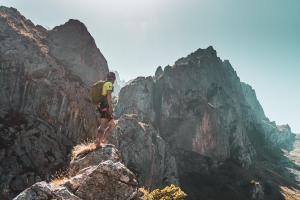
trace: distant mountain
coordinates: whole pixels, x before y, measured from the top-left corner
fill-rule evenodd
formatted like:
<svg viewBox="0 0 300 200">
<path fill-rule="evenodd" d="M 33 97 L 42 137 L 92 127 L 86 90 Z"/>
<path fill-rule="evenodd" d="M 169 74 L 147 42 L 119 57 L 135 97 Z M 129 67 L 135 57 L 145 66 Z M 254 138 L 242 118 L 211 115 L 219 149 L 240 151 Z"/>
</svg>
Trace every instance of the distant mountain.
<svg viewBox="0 0 300 200">
<path fill-rule="evenodd" d="M 121 79 L 119 73 L 117 71 L 113 71 L 116 75 L 116 80 L 114 84 L 114 90 L 113 95 L 118 96 L 121 89 L 123 87 L 126 85 L 126 81 L 122 80 Z"/>
<path fill-rule="evenodd" d="M 116 109 L 117 117 L 126 114 L 135 114 L 142 123 L 155 127 L 159 135 L 169 150 L 169 154 L 162 154 L 159 163 L 168 163 L 167 160 L 175 159 L 176 165 L 171 173 L 167 170 L 159 172 L 154 176 L 159 178 L 151 181 L 143 176 L 140 182 L 148 187 L 157 187 L 165 185 L 171 182 L 178 182 L 187 193 L 190 199 L 283 199 L 277 180 L 283 184 L 292 185 L 299 188 L 292 174 L 284 168 L 295 166 L 282 154 L 281 149 L 292 150 L 295 136 L 288 125 L 279 126 L 272 122 L 266 117 L 253 89 L 249 85 L 242 83 L 228 60 L 222 61 L 212 46 L 205 49 L 199 49 L 187 56 L 177 60 L 173 66 L 167 66 L 163 69 L 159 66 L 154 77 L 138 77 L 121 89 Z M 128 159 L 128 163 L 136 163 L 130 158 L 136 158 L 139 154 L 132 151 Z M 166 164 L 161 169 L 169 169 L 170 165 Z M 145 170 L 140 170 L 141 174 L 150 174 Z M 120 147 L 121 152 L 128 152 Z M 141 160 L 147 155 L 140 155 Z M 274 177 L 273 172 L 280 175 Z M 128 134 L 125 129 L 122 134 Z M 135 166 L 141 166 L 137 162 Z M 256 194 L 251 193 L 256 190 Z"/>
</svg>

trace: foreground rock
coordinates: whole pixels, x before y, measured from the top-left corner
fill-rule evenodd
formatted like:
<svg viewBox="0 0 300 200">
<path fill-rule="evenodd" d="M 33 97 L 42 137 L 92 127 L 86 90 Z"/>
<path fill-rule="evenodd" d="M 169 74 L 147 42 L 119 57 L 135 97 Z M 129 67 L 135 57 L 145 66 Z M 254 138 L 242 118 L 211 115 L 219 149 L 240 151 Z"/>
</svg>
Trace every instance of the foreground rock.
<svg viewBox="0 0 300 200">
<path fill-rule="evenodd" d="M 118 199 L 131 199 L 135 198 L 137 194 L 138 186 L 137 182 L 135 179 L 135 175 L 130 171 L 122 164 L 120 162 L 114 163 L 109 160 L 101 163 L 97 166 L 91 167 L 85 170 L 83 174 L 78 174 L 84 177 L 83 181 L 76 190 L 74 193 L 83 199 L 90 200 L 98 200 L 105 199 L 103 200 Z"/>
<path fill-rule="evenodd" d="M 15 198 L 13 199 L 18 200 L 26 200 L 41 199 L 45 200 L 50 199 L 57 199 L 76 200 L 80 200 L 80 198 L 79 198 L 73 194 L 64 187 L 54 187 L 49 184 L 49 183 L 44 182 L 40 182 L 33 185 L 20 194 Z"/>
<path fill-rule="evenodd" d="M 120 162 L 120 158 L 117 150 L 112 146 L 106 146 L 76 158 L 71 163 L 71 176 L 62 181 L 60 185 L 45 183 L 47 182 L 40 182 L 35 184 L 18 195 L 15 200 L 49 199 L 78 200 L 76 199 L 91 200 L 107 200 L 116 199 L 114 200 L 136 199 L 138 195 L 138 184 L 135 175 Z"/>
<path fill-rule="evenodd" d="M 118 150 L 112 145 L 107 145 L 103 148 L 96 149 L 96 147 L 93 143 L 87 144 L 93 147 L 95 149 L 91 151 L 90 150 L 86 152 L 86 153 L 81 150 L 77 150 L 82 152 L 77 155 L 73 155 L 75 156 L 70 163 L 69 168 L 69 174 L 70 176 L 74 176 L 81 170 L 90 166 L 97 165 L 102 162 L 108 160 L 110 160 L 114 162 L 118 162 L 121 161 L 121 156 Z M 78 145 L 79 147 L 82 146 L 81 148 L 87 148 L 82 145 Z"/>
</svg>

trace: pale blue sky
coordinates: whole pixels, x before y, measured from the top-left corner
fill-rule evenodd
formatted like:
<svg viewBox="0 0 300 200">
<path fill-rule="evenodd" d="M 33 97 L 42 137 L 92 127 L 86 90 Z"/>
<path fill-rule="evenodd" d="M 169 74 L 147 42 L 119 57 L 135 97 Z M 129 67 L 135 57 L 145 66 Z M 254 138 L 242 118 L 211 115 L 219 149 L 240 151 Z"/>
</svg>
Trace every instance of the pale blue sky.
<svg viewBox="0 0 300 200">
<path fill-rule="evenodd" d="M 185 56 L 199 48 L 205 48 L 212 44 L 222 59 L 229 59 L 242 81 L 249 83 L 254 88 L 267 116 L 279 124 L 289 123 L 294 131 L 300 133 L 300 122 L 299 118 L 300 108 L 300 0 L 165 0 L 18 0 L 0 0 L 0 4 L 17 8 L 20 12 L 35 23 L 50 28 L 64 23 L 70 18 L 74 18 L 84 22 L 96 41 L 98 46 L 106 58 L 110 68 L 118 70 L 122 78 L 128 80 L 140 75 L 153 75 L 155 70 L 158 65 L 164 66 L 168 64 L 172 65 L 178 58 Z"/>
</svg>

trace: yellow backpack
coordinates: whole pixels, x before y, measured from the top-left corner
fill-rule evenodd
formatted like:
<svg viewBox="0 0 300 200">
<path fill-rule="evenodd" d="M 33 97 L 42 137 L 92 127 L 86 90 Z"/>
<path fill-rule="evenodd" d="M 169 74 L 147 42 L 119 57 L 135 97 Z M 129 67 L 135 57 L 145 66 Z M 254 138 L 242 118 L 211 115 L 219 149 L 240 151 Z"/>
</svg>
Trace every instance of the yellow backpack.
<svg viewBox="0 0 300 200">
<path fill-rule="evenodd" d="M 103 96 L 102 95 L 103 84 L 106 82 L 101 80 L 93 84 L 91 88 L 90 93 L 91 102 L 96 105 L 97 105 L 104 100 L 105 97 Z"/>
</svg>

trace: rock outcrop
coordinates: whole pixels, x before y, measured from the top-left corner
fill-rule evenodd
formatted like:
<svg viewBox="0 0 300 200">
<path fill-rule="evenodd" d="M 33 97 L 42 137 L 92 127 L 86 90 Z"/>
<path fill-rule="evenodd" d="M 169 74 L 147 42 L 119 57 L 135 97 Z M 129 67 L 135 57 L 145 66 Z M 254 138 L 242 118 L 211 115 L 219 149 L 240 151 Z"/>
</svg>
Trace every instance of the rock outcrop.
<svg viewBox="0 0 300 200">
<path fill-rule="evenodd" d="M 48 31 L 48 35 L 46 38 L 46 43 L 49 48 L 49 54 L 55 58 L 61 63 L 76 76 L 80 77 L 81 80 L 90 85 L 94 82 L 100 79 L 104 79 L 107 72 L 107 62 L 106 60 L 97 47 L 93 38 L 88 31 L 84 24 L 77 20 L 72 20 L 72 19 L 60 26 L 58 26 Z"/>
<path fill-rule="evenodd" d="M 80 198 L 71 193 L 67 188 L 63 187 L 54 187 L 50 185 L 50 184 L 43 181 L 44 182 L 39 182 L 33 185 L 20 194 L 15 198 L 13 199 L 18 200 L 24 200 L 43 199 L 57 199 L 76 200 L 80 200 Z"/>
<path fill-rule="evenodd" d="M 94 40 L 88 32 L 85 26 L 77 20 L 71 20 L 63 25 L 56 27 L 52 30 L 47 30 L 41 26 L 35 25 L 23 16 L 16 9 L 0 6 L 0 114 L 0 138 L 1 142 L 0 151 L 0 196 L 15 195 L 38 180 L 47 178 L 56 170 L 62 167 L 67 160 L 67 156 L 73 144 L 82 140 L 93 137 L 96 124 L 96 118 L 94 114 L 94 107 L 87 101 L 89 84 L 99 79 L 103 79 L 108 71 L 107 62 L 95 44 Z"/>
<path fill-rule="evenodd" d="M 125 87 L 126 89 L 121 90 L 121 93 L 119 93 L 119 97 L 115 112 L 117 117 L 120 117 L 123 113 L 136 114 L 141 122 L 154 122 L 155 118 L 154 103 L 153 101 L 154 97 L 154 82 L 152 77 L 139 77 L 129 83 Z"/>
<path fill-rule="evenodd" d="M 70 177 L 66 178 L 59 186 L 52 183 L 40 182 L 33 185 L 17 196 L 14 200 L 50 199 L 77 200 L 107 200 L 116 199 L 114 200 L 134 199 L 138 199 L 138 185 L 134 174 L 122 164 L 119 155 L 118 150 L 111 146 L 106 146 L 100 149 L 97 149 L 84 155 L 81 155 L 73 160 L 70 165 L 71 166 Z"/>
<path fill-rule="evenodd" d="M 137 115 L 123 115 L 118 120 L 110 141 L 112 143 L 119 149 L 122 155 L 125 165 L 135 173 L 138 177 L 138 181 L 146 188 L 158 188 L 166 185 L 173 184 L 180 185 L 175 158 L 171 153 L 169 147 L 159 134 L 159 133 L 152 125 L 141 122 L 137 117 Z"/>
</svg>

